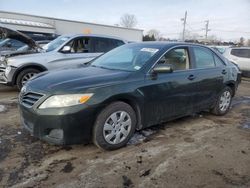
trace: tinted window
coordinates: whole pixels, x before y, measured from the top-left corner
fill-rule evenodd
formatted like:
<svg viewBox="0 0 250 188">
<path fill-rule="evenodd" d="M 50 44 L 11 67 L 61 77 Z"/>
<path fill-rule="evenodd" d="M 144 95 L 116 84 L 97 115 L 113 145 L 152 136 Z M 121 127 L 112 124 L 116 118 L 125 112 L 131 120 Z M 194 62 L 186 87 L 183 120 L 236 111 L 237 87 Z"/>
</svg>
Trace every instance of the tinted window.
<svg viewBox="0 0 250 188">
<path fill-rule="evenodd" d="M 98 52 L 102 53 L 103 52 L 107 52 L 113 49 L 114 48 L 115 48 L 124 44 L 124 42 L 119 40 L 114 39 L 102 38 L 95 38 L 93 44 L 94 52 L 95 52 L 99 53 Z"/>
<path fill-rule="evenodd" d="M 120 46 L 124 44 L 124 42 L 120 40 L 113 40 L 115 44 L 115 48 L 116 47 Z"/>
<path fill-rule="evenodd" d="M 193 50 L 194 48 L 194 53 L 196 65 L 196 68 L 204 68 L 215 67 L 215 65 L 213 55 L 211 51 L 205 48 L 199 47 L 194 47 Z"/>
<path fill-rule="evenodd" d="M 172 66 L 174 71 L 177 70 L 184 70 L 189 69 L 189 58 L 187 49 L 183 48 L 177 48 L 179 49 L 174 49 L 168 52 L 162 57 L 158 63 L 162 63 L 171 65 Z"/>
<path fill-rule="evenodd" d="M 249 58 L 250 58 L 250 49 L 232 49 L 231 52 L 231 54 L 238 57 Z"/>
<path fill-rule="evenodd" d="M 221 59 L 215 55 L 214 54 L 214 59 L 216 66 L 225 66 L 225 65 Z"/>
</svg>

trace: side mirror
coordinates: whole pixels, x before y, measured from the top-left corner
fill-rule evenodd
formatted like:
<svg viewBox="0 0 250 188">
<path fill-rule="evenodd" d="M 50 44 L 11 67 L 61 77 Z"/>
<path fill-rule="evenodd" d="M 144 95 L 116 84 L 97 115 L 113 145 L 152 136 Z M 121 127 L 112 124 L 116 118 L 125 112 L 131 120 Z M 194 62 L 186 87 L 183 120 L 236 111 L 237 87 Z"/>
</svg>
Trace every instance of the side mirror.
<svg viewBox="0 0 250 188">
<path fill-rule="evenodd" d="M 156 65 L 153 69 L 153 73 L 169 73 L 173 72 L 173 69 L 171 65 L 163 64 L 160 64 Z"/>
<path fill-rule="evenodd" d="M 61 50 L 61 52 L 66 53 L 70 52 L 71 51 L 71 47 L 69 46 L 64 46 Z"/>
</svg>

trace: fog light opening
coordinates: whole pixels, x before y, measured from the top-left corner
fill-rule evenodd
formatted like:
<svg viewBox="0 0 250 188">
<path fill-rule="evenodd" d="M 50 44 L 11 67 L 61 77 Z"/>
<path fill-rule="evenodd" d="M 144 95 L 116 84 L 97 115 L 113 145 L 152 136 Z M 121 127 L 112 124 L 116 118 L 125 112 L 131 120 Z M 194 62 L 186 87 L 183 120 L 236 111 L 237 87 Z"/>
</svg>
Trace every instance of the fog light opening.
<svg viewBox="0 0 250 188">
<path fill-rule="evenodd" d="M 49 133 L 49 135 L 47 135 L 51 138 L 58 139 L 61 139 L 59 140 L 63 139 L 63 130 L 61 129 L 52 129 Z"/>
</svg>

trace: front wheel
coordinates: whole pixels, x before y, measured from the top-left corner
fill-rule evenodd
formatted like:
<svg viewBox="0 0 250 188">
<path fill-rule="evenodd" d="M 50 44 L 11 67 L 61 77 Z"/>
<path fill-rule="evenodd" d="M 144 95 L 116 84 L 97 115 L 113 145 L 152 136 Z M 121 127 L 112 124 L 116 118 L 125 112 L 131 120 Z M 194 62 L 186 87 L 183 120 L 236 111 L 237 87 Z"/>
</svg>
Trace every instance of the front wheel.
<svg viewBox="0 0 250 188">
<path fill-rule="evenodd" d="M 27 68 L 29 69 L 25 69 L 20 72 L 17 77 L 16 83 L 19 90 L 21 90 L 21 89 L 26 82 L 28 81 L 34 76 L 40 72 L 39 70 L 32 68 Z"/>
<path fill-rule="evenodd" d="M 227 113 L 230 107 L 232 99 L 232 93 L 233 93 L 231 88 L 229 87 L 225 87 L 219 95 L 217 99 L 216 104 L 212 110 L 212 113 L 216 115 L 223 115 Z"/>
<path fill-rule="evenodd" d="M 129 140 L 132 136 L 135 130 L 136 124 L 136 116 L 134 111 L 132 107 L 129 105 L 123 102 L 114 102 L 101 111 L 96 120 L 93 131 L 93 142 L 99 147 L 106 150 L 112 150 L 120 148 L 126 145 Z"/>
</svg>

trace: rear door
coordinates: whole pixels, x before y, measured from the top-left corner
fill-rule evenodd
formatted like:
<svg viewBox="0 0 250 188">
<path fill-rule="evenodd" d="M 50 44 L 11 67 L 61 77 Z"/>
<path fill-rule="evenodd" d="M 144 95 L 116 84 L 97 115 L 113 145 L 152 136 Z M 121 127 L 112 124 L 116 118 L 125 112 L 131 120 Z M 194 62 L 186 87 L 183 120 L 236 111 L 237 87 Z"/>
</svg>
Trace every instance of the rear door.
<svg viewBox="0 0 250 188">
<path fill-rule="evenodd" d="M 228 72 L 227 71 L 226 66 L 219 56 L 217 56 L 214 52 L 207 48 L 199 46 L 193 46 L 192 49 L 192 54 L 194 61 L 194 67 L 193 71 L 195 75 L 196 85 L 196 91 L 194 106 L 195 110 L 198 111 L 209 108 L 216 100 L 219 93 L 224 87 L 225 80 L 226 80 L 228 76 Z"/>
</svg>

